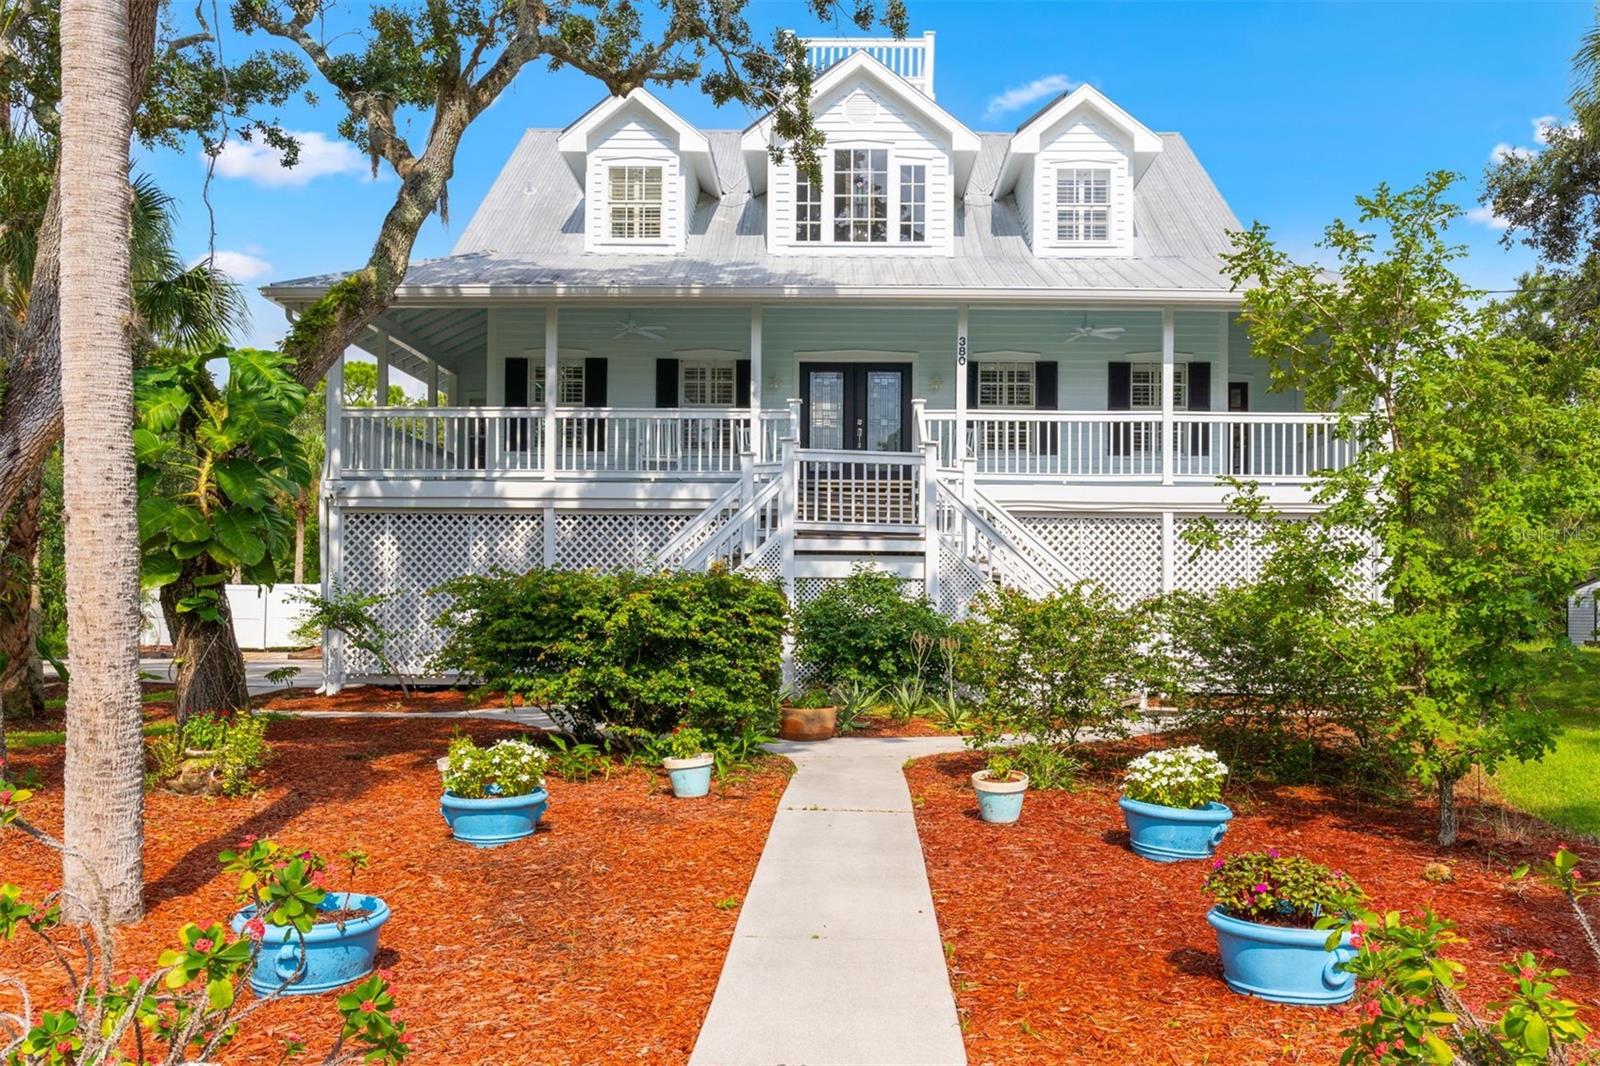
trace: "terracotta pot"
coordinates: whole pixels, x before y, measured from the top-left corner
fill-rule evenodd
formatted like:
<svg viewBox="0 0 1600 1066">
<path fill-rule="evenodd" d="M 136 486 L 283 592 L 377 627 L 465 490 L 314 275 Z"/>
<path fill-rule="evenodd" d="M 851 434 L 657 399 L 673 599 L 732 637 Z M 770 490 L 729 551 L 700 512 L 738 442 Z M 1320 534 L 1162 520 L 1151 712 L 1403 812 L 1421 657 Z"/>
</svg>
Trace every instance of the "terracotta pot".
<svg viewBox="0 0 1600 1066">
<path fill-rule="evenodd" d="M 783 706 L 779 735 L 782 739 L 792 741 L 819 741 L 831 738 L 835 733 L 837 708 L 833 706 L 823 707 L 799 707 Z"/>
</svg>

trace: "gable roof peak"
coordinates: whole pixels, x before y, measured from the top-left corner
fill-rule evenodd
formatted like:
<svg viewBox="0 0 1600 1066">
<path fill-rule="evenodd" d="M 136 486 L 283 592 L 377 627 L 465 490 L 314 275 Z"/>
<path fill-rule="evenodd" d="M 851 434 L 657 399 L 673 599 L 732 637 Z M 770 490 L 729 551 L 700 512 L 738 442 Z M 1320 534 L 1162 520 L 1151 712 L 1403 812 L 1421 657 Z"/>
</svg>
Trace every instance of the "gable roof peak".
<svg viewBox="0 0 1600 1066">
<path fill-rule="evenodd" d="M 624 96 L 609 96 L 600 101 L 559 133 L 556 147 L 580 182 L 584 180 L 588 154 L 594 146 L 596 136 L 614 119 L 630 111 L 645 115 L 677 139 L 678 152 L 695 172 L 702 190 L 718 197 L 722 192 L 709 143 L 704 134 L 643 87 L 636 87 Z"/>
</svg>

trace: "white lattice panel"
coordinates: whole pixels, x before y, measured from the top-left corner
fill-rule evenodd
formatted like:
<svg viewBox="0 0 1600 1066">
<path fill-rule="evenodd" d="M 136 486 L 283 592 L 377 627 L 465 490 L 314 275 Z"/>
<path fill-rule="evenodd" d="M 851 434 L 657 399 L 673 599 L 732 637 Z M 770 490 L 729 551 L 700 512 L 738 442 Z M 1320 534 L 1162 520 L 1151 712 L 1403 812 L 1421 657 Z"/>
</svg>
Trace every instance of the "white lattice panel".
<svg viewBox="0 0 1600 1066">
<path fill-rule="evenodd" d="M 377 611 L 387 628 L 395 634 L 388 651 L 397 669 L 408 674 L 426 674 L 429 660 L 440 645 L 441 637 L 432 623 L 446 604 L 446 598 L 429 591 L 453 577 L 502 569 L 521 572 L 538 564 L 542 557 L 542 514 L 525 511 L 484 512 L 351 511 L 345 514 L 343 532 L 343 569 L 338 582 L 346 592 L 391 596 Z M 349 651 L 344 670 L 350 676 L 373 675 L 382 669 L 373 657 L 354 650 Z"/>
<path fill-rule="evenodd" d="M 1217 516 L 1209 518 L 1225 539 L 1225 546 L 1214 549 L 1196 549 L 1185 540 L 1184 531 L 1205 521 L 1200 518 L 1179 516 L 1175 520 L 1174 584 L 1176 589 L 1198 593 L 1210 593 L 1226 585 L 1239 585 L 1254 580 L 1271 552 L 1259 541 L 1265 523 L 1235 516 Z"/>
<path fill-rule="evenodd" d="M 691 512 L 558 512 L 556 518 L 556 565 L 562 568 L 595 570 L 605 572 L 648 568 L 653 554 L 675 536 L 694 516 Z"/>
<path fill-rule="evenodd" d="M 950 618 L 964 618 L 967 614 L 972 600 L 988 586 L 983 575 L 965 561 L 958 550 L 941 541 L 938 551 L 939 581 L 938 607 L 941 613 Z"/>
<path fill-rule="evenodd" d="M 1119 515 L 1017 515 L 1018 520 L 1039 540 L 1057 555 L 1064 568 L 1078 577 L 1105 586 L 1120 602 L 1129 603 L 1159 593 L 1161 574 L 1161 522 L 1158 516 Z"/>
</svg>

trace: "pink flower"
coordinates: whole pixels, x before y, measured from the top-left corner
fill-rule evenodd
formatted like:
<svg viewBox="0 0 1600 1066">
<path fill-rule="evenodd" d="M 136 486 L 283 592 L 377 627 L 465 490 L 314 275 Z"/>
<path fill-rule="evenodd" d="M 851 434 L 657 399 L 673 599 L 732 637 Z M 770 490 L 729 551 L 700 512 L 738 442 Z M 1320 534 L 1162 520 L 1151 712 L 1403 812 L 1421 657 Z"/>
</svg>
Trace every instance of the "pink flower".
<svg viewBox="0 0 1600 1066">
<path fill-rule="evenodd" d="M 1358 934 L 1351 936 L 1349 942 L 1351 947 L 1359 949 L 1363 947 L 1364 943 L 1364 937 Z"/>
<path fill-rule="evenodd" d="M 365 1013 L 371 1013 L 375 1011 L 376 1006 L 373 1000 L 368 999 L 361 1002 L 360 1006 L 360 1010 Z"/>
<path fill-rule="evenodd" d="M 253 917 L 244 924 L 244 929 L 249 938 L 255 941 L 259 941 L 264 937 L 265 931 L 265 925 L 263 921 L 260 917 Z"/>
<path fill-rule="evenodd" d="M 253 834 L 246 834 L 240 841 L 239 846 L 242 850 L 248 848 L 254 844 L 258 839 L 257 835 Z"/>
<path fill-rule="evenodd" d="M 1214 870 L 1221 869 L 1224 865 L 1224 861 L 1221 857 L 1213 859 L 1212 867 Z"/>
<path fill-rule="evenodd" d="M 1257 883 L 1252 887 L 1251 892 L 1258 894 L 1267 894 L 1269 891 L 1269 886 L 1265 883 Z"/>
<path fill-rule="evenodd" d="M 195 950 L 201 953 L 209 953 L 212 949 L 214 945 L 213 941 L 207 937 L 200 937 L 194 942 L 193 946 Z"/>
<path fill-rule="evenodd" d="M 1377 1018 L 1382 1012 L 1381 1004 L 1376 999 L 1372 999 L 1364 1002 L 1362 1006 L 1362 1011 L 1366 1014 L 1368 1018 Z"/>
<path fill-rule="evenodd" d="M 414 1038 L 409 1032 L 403 1032 L 397 1037 L 400 1043 L 408 1047 L 412 1044 Z"/>
<path fill-rule="evenodd" d="M 325 888 L 327 880 L 325 872 L 319 870 L 312 873 L 309 878 L 310 883 L 315 886 L 321 888 Z"/>
<path fill-rule="evenodd" d="M 1358 920 L 1351 923 L 1350 929 L 1353 934 L 1358 935 L 1364 934 L 1368 928 L 1367 924 L 1362 921 Z"/>
<path fill-rule="evenodd" d="M 1274 847 L 1273 848 L 1269 848 L 1267 853 L 1269 857 L 1275 859 L 1280 857 L 1280 851 Z"/>
<path fill-rule="evenodd" d="M 1570 873 L 1571 878 L 1575 881 L 1581 880 L 1582 876 L 1581 872 L 1578 868 L 1574 868 Z"/>
<path fill-rule="evenodd" d="M 1525 980 L 1532 980 L 1538 976 L 1539 972 L 1537 968 L 1529 966 L 1519 967 L 1518 972 L 1519 977 Z"/>
<path fill-rule="evenodd" d="M 64 1056 L 70 1054 L 72 1050 L 72 1044 L 68 1041 L 60 1041 L 55 1047 L 56 1052 L 60 1055 Z"/>
<path fill-rule="evenodd" d="M 9 804 L 14 794 L 11 790 L 6 789 L 4 790 L 0 790 L 0 807 Z"/>
<path fill-rule="evenodd" d="M 1385 1041 L 1377 1044 L 1374 1048 L 1374 1053 L 1377 1058 L 1381 1058 L 1388 1054 L 1391 1045 Z"/>
</svg>

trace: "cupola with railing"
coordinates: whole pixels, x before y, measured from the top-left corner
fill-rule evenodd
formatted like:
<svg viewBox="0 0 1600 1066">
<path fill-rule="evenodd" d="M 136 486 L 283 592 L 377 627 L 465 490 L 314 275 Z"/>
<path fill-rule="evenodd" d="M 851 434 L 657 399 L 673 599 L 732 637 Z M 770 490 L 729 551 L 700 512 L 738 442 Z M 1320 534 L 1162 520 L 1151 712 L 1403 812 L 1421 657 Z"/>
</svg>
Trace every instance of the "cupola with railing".
<svg viewBox="0 0 1600 1066">
<path fill-rule="evenodd" d="M 815 73 L 819 75 L 858 52 L 864 52 L 931 99 L 935 97 L 934 82 L 935 33 L 929 30 L 919 37 L 896 38 L 834 38 L 808 37 L 803 40 L 807 50 L 807 62 Z"/>
</svg>

